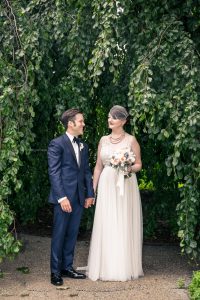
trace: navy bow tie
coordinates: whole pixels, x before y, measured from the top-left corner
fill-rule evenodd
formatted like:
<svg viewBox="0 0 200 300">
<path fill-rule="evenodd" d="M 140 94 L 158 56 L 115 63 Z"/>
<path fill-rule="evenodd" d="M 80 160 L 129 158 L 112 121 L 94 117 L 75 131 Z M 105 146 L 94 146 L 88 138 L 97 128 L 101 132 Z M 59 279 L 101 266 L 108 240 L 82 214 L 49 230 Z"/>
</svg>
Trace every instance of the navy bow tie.
<svg viewBox="0 0 200 300">
<path fill-rule="evenodd" d="M 79 146 L 80 140 L 79 142 L 79 138 L 75 137 L 73 138 L 73 142 L 78 144 Z"/>
</svg>

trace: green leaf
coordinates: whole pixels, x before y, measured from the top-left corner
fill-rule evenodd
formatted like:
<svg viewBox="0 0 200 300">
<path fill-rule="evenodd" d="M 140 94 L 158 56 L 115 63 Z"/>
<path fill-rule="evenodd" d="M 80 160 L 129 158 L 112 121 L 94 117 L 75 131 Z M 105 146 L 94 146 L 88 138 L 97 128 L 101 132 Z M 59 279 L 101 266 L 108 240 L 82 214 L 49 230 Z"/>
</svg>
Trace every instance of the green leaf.
<svg viewBox="0 0 200 300">
<path fill-rule="evenodd" d="M 29 274 L 30 272 L 29 268 L 24 266 L 16 268 L 16 270 L 24 274 Z"/>
<path fill-rule="evenodd" d="M 190 243 L 190 247 L 193 248 L 197 248 L 197 242 L 195 241 L 191 241 Z"/>
</svg>

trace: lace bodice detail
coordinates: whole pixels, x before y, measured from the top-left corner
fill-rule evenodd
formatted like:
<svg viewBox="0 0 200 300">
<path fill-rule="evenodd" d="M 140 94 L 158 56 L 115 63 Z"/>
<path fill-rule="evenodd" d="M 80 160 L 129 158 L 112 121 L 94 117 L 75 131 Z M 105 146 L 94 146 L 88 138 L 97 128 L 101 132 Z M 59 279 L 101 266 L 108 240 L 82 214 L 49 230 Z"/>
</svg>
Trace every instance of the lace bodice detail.
<svg viewBox="0 0 200 300">
<path fill-rule="evenodd" d="M 127 133 L 125 133 L 125 137 L 124 138 L 121 142 L 116 144 L 112 144 L 110 141 L 109 135 L 107 136 L 103 136 L 100 141 L 101 148 L 100 155 L 102 162 L 104 166 L 110 164 L 110 159 L 113 154 L 123 149 L 127 149 L 131 150 L 131 146 L 133 142 L 134 137 L 131 135 Z"/>
</svg>

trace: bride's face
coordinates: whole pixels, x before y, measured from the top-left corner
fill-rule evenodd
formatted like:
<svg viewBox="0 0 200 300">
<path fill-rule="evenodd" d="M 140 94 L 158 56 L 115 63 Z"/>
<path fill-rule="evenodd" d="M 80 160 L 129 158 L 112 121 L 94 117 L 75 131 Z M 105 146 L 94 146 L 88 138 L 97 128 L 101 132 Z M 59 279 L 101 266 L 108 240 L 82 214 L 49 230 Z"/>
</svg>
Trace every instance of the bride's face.
<svg viewBox="0 0 200 300">
<path fill-rule="evenodd" d="M 126 120 L 122 120 L 114 118 L 109 114 L 108 117 L 108 126 L 111 130 L 121 128 L 123 128 L 124 124 L 125 124 Z"/>
</svg>

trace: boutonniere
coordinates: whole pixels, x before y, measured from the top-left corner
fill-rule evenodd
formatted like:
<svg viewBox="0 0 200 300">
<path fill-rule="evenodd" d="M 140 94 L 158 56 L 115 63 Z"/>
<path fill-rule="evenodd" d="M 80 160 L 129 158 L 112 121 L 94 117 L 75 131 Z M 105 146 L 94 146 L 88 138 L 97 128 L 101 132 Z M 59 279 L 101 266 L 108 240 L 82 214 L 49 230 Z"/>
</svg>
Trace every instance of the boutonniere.
<svg viewBox="0 0 200 300">
<path fill-rule="evenodd" d="M 84 147 L 83 143 L 80 143 L 79 145 L 80 151 L 84 148 Z"/>
</svg>

